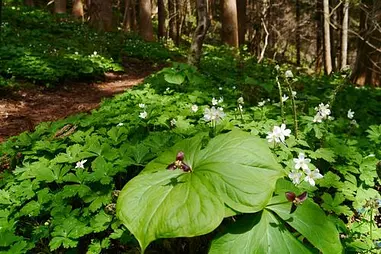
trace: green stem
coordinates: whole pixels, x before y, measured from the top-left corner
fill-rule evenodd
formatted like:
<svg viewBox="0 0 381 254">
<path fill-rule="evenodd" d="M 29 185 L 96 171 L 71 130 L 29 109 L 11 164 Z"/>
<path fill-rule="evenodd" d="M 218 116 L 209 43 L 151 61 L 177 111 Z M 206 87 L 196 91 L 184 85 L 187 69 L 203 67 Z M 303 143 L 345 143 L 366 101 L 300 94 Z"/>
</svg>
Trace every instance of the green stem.
<svg viewBox="0 0 381 254">
<path fill-rule="evenodd" d="M 298 139 L 298 127 L 297 114 L 296 105 L 294 97 L 292 93 L 292 89 L 291 85 L 287 80 L 287 82 L 289 93 L 290 98 L 292 102 L 293 115 L 294 125 L 295 138 Z"/>
<path fill-rule="evenodd" d="M 372 231 L 373 223 L 373 209 L 370 209 L 370 240 L 373 241 L 373 235 Z"/>
<path fill-rule="evenodd" d="M 283 102 L 282 97 L 282 90 L 281 85 L 279 81 L 278 76 L 276 76 L 276 80 L 278 87 L 279 93 L 280 103 L 281 113 L 282 123 L 286 122 L 285 121 L 284 114 Z"/>
</svg>

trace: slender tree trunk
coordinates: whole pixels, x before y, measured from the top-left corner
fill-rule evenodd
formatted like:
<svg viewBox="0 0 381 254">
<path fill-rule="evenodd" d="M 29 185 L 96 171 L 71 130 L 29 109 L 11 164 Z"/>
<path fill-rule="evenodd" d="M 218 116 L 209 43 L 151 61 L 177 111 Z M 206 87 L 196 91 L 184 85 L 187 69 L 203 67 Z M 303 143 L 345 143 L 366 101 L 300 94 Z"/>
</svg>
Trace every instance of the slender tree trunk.
<svg viewBox="0 0 381 254">
<path fill-rule="evenodd" d="M 359 85 L 363 85 L 370 84 L 374 86 L 381 86 L 381 44 L 380 40 L 381 36 L 381 29 L 379 25 L 381 22 L 381 1 L 375 0 L 373 2 L 363 6 L 360 16 L 360 31 L 359 35 L 362 36 L 358 39 L 357 54 L 354 70 L 351 77 L 353 82 Z"/>
<path fill-rule="evenodd" d="M 59 14 L 67 13 L 66 12 L 66 4 L 67 6 L 66 0 L 55 0 L 54 3 L 54 13 Z"/>
<path fill-rule="evenodd" d="M 239 45 L 244 45 L 245 41 L 246 29 L 246 22 L 247 18 L 246 16 L 247 0 L 237 0 L 236 2 L 237 6 L 238 24 L 238 33 Z"/>
<path fill-rule="evenodd" d="M 296 0 L 296 35 L 296 63 L 299 67 L 301 63 L 301 39 L 300 22 L 300 0 Z"/>
<path fill-rule="evenodd" d="M 343 13 L 342 26 L 341 45 L 341 60 L 340 69 L 345 69 L 347 65 L 348 42 L 348 37 L 349 17 L 349 0 L 344 0 Z"/>
<path fill-rule="evenodd" d="M 175 0 L 168 0 L 168 5 L 169 19 L 168 26 L 169 36 L 174 42 L 176 39 L 176 14 L 177 16 L 175 9 Z"/>
<path fill-rule="evenodd" d="M 329 4 L 329 0 L 323 0 L 323 4 L 324 24 L 324 53 L 325 57 L 324 61 L 325 71 L 327 75 L 331 74 L 332 70 L 331 50 L 330 31 L 330 21 Z"/>
<path fill-rule="evenodd" d="M 180 28 L 182 20 L 182 9 L 181 7 L 182 5 L 179 0 L 175 0 L 176 17 L 175 21 L 176 25 L 176 29 L 175 44 L 178 46 L 180 44 L 180 40 L 181 34 Z"/>
<path fill-rule="evenodd" d="M 82 0 L 74 0 L 73 3 L 72 9 L 72 13 L 74 17 L 81 18 L 83 19 L 84 17 L 84 10 Z"/>
<path fill-rule="evenodd" d="M 238 34 L 238 26 L 237 11 L 236 0 L 221 0 L 222 16 L 222 34 L 221 32 L 222 41 L 227 44 L 233 47 L 238 47 L 239 45 Z"/>
<path fill-rule="evenodd" d="M 140 21 L 139 28 L 139 32 L 142 38 L 147 41 L 154 41 L 153 31 L 153 27 L 151 17 L 151 1 L 149 0 L 140 0 L 140 5 L 139 11 L 140 9 L 139 16 Z"/>
<path fill-rule="evenodd" d="M 113 14 L 112 9 L 112 0 L 91 0 L 91 2 L 89 10 L 90 19 L 90 23 L 92 26 L 100 31 L 111 31 L 112 29 L 112 18 Z"/>
<path fill-rule="evenodd" d="M 24 4 L 27 6 L 32 7 L 36 6 L 35 5 L 33 0 L 24 0 Z"/>
<path fill-rule="evenodd" d="M 322 33 L 323 29 L 322 4 L 322 0 L 316 0 L 316 57 L 315 68 L 315 72 L 319 74 L 321 73 L 322 65 L 322 45 L 323 35 Z"/>
<path fill-rule="evenodd" d="M 131 30 L 133 31 L 137 31 L 137 20 L 136 7 L 137 9 L 136 1 L 134 0 L 130 0 L 131 16 Z"/>
<path fill-rule="evenodd" d="M 208 11 L 208 1 L 206 0 L 197 0 L 196 5 L 197 3 L 197 27 L 194 33 L 191 46 L 190 53 L 188 59 L 188 63 L 193 65 L 198 66 L 199 63 L 201 58 L 202 48 L 203 42 L 208 30 L 210 26 L 210 21 Z"/>
<path fill-rule="evenodd" d="M 127 32 L 131 30 L 131 12 L 132 14 L 131 7 L 131 1 L 129 0 L 125 0 L 123 23 L 123 29 L 126 33 Z"/>
<path fill-rule="evenodd" d="M 166 13 L 164 0 L 158 0 L 158 38 L 162 38 L 165 37 L 166 31 L 165 32 L 165 27 Z"/>
</svg>

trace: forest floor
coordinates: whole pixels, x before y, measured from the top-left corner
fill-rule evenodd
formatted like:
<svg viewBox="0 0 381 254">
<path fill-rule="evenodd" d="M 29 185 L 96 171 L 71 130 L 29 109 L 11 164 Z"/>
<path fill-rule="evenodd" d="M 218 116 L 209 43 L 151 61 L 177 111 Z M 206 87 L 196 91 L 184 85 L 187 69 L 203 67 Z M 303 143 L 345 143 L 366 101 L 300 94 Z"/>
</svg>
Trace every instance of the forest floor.
<svg viewBox="0 0 381 254">
<path fill-rule="evenodd" d="M 48 88 L 40 86 L 27 86 L 15 89 L 7 89 L 0 91 L 0 142 L 5 141 L 8 137 L 20 134 L 25 131 L 32 131 L 39 123 L 47 121 L 54 121 L 68 117 L 68 116 L 82 112 L 89 112 L 99 106 L 103 98 L 111 97 L 116 94 L 122 93 L 127 89 L 142 82 L 144 78 L 161 68 L 144 67 L 129 69 L 126 73 L 122 74 L 106 73 L 104 82 L 90 83 L 73 83 L 62 85 L 58 85 L 54 88 Z"/>
</svg>

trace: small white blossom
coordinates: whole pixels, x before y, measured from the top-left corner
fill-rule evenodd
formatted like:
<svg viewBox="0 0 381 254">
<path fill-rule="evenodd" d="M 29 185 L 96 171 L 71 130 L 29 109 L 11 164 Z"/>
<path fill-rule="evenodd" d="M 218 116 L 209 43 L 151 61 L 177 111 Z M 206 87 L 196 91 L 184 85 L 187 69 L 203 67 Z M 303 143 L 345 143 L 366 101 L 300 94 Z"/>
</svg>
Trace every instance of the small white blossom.
<svg viewBox="0 0 381 254">
<path fill-rule="evenodd" d="M 205 108 L 204 113 L 204 120 L 208 122 L 211 121 L 218 121 L 223 118 L 225 117 L 225 113 L 223 112 L 223 108 L 220 107 L 216 109 L 217 108 L 213 107 L 211 108 Z"/>
<path fill-rule="evenodd" d="M 143 103 L 141 103 L 137 106 L 139 106 L 139 108 L 145 108 L 145 104 Z"/>
<path fill-rule="evenodd" d="M 212 104 L 213 106 L 218 105 L 218 103 L 217 98 L 216 100 L 213 96 L 212 100 Z"/>
<path fill-rule="evenodd" d="M 76 55 L 78 55 L 78 52 L 73 53 Z"/>
<path fill-rule="evenodd" d="M 291 70 L 287 70 L 285 73 L 286 78 L 293 78 L 294 76 Z"/>
<path fill-rule="evenodd" d="M 347 117 L 350 119 L 353 119 L 354 115 L 354 110 L 353 112 L 350 108 L 347 113 Z"/>
<path fill-rule="evenodd" d="M 286 102 L 289 98 L 285 93 L 282 97 L 282 102 Z"/>
<path fill-rule="evenodd" d="M 198 107 L 195 103 L 194 105 L 192 105 L 191 109 L 193 112 L 197 112 L 198 111 Z"/>
<path fill-rule="evenodd" d="M 170 87 L 167 87 L 166 89 L 167 93 L 170 89 Z"/>
<path fill-rule="evenodd" d="M 119 127 L 124 125 L 124 123 L 118 123 L 117 126 Z"/>
<path fill-rule="evenodd" d="M 235 90 L 236 88 L 236 86 L 233 86 L 232 89 Z"/>
<path fill-rule="evenodd" d="M 315 186 L 315 181 L 316 179 L 320 179 L 324 177 L 322 176 L 324 175 L 320 174 L 319 169 L 316 168 L 315 170 L 311 171 L 312 170 L 307 170 L 305 171 L 306 175 L 306 178 L 305 176 L 304 181 L 308 182 L 311 186 Z"/>
<path fill-rule="evenodd" d="M 94 51 L 93 54 L 95 56 L 98 54 L 97 51 Z"/>
<path fill-rule="evenodd" d="M 323 120 L 329 118 L 330 114 L 331 114 L 331 110 L 329 108 L 329 104 L 324 105 L 324 103 L 320 103 L 318 107 L 315 107 L 315 109 L 317 112 L 313 120 L 315 122 L 321 123 L 322 121 Z"/>
<path fill-rule="evenodd" d="M 222 96 L 221 98 L 220 96 L 220 100 L 219 98 L 218 103 L 222 103 L 224 101 Z"/>
<path fill-rule="evenodd" d="M 224 89 L 221 87 L 219 87 L 220 92 L 222 90 Z"/>
<path fill-rule="evenodd" d="M 292 97 L 295 98 L 296 98 L 297 92 L 296 91 L 292 91 Z"/>
<path fill-rule="evenodd" d="M 267 100 L 264 100 L 258 103 L 259 108 L 260 107 L 263 107 L 265 105 L 266 101 Z"/>
<path fill-rule="evenodd" d="M 242 96 L 238 98 L 237 101 L 239 104 L 244 104 L 244 100 Z"/>
<path fill-rule="evenodd" d="M 84 169 L 84 164 L 88 161 L 86 160 L 82 160 L 78 162 L 77 161 L 75 168 L 79 168 Z"/>
<path fill-rule="evenodd" d="M 318 112 L 314 117 L 313 122 L 321 123 L 323 119 L 323 118 Z"/>
<path fill-rule="evenodd" d="M 171 127 L 172 126 L 175 126 L 177 122 L 176 119 L 172 119 L 170 122 Z"/>
<path fill-rule="evenodd" d="M 241 112 L 243 110 L 243 106 L 240 104 L 239 103 L 238 107 Z"/>
<path fill-rule="evenodd" d="M 331 121 L 333 121 L 335 118 L 331 116 L 327 116 L 329 117 L 327 119 Z"/>
<path fill-rule="evenodd" d="M 146 111 L 144 111 L 140 113 L 139 116 L 140 118 L 145 119 L 147 116 L 148 115 Z"/>
<path fill-rule="evenodd" d="M 271 142 L 275 141 L 276 143 L 283 142 L 285 141 L 285 137 L 286 137 L 290 136 L 291 132 L 291 130 L 290 129 L 286 129 L 286 125 L 284 124 L 283 123 L 280 127 L 275 125 L 272 131 L 273 132 L 269 132 L 267 138 L 269 142 Z"/>
<path fill-rule="evenodd" d="M 278 65 L 276 65 L 275 68 L 276 71 L 279 71 L 280 70 L 280 66 Z"/>
<path fill-rule="evenodd" d="M 352 119 L 350 123 L 353 125 L 357 125 L 357 121 L 353 119 L 353 121 Z"/>
<path fill-rule="evenodd" d="M 49 221 L 47 221 L 43 224 L 46 226 L 50 226 L 48 225 L 50 224 Z"/>
<path fill-rule="evenodd" d="M 302 179 L 301 179 L 303 174 L 298 170 L 292 170 L 288 175 L 288 177 L 292 180 L 293 184 L 300 184 L 300 183 Z"/>
<path fill-rule="evenodd" d="M 295 164 L 295 169 L 300 169 L 300 168 L 304 170 L 308 170 L 309 169 L 308 164 L 309 163 L 312 161 L 306 157 L 304 153 L 299 153 L 298 158 L 294 158 L 293 160 Z"/>
</svg>

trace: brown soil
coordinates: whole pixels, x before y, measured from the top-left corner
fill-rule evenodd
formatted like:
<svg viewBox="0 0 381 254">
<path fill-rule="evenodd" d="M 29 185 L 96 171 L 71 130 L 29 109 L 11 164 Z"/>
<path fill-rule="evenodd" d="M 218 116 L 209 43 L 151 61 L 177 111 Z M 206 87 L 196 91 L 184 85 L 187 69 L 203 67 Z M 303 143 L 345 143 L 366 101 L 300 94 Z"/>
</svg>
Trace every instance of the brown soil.
<svg viewBox="0 0 381 254">
<path fill-rule="evenodd" d="M 142 82 L 144 78 L 154 71 L 151 67 L 143 71 L 133 71 L 123 75 L 107 73 L 105 82 L 99 83 L 77 83 L 65 85 L 60 85 L 53 89 L 49 89 L 42 87 L 38 87 L 34 86 L 27 88 L 16 89 L 4 91 L 0 94 L 0 142 L 5 141 L 8 137 L 13 136 L 25 131 L 32 131 L 39 123 L 47 121 L 54 121 L 81 112 L 88 112 L 93 109 L 98 107 L 102 99 L 122 92 L 129 88 Z"/>
</svg>

